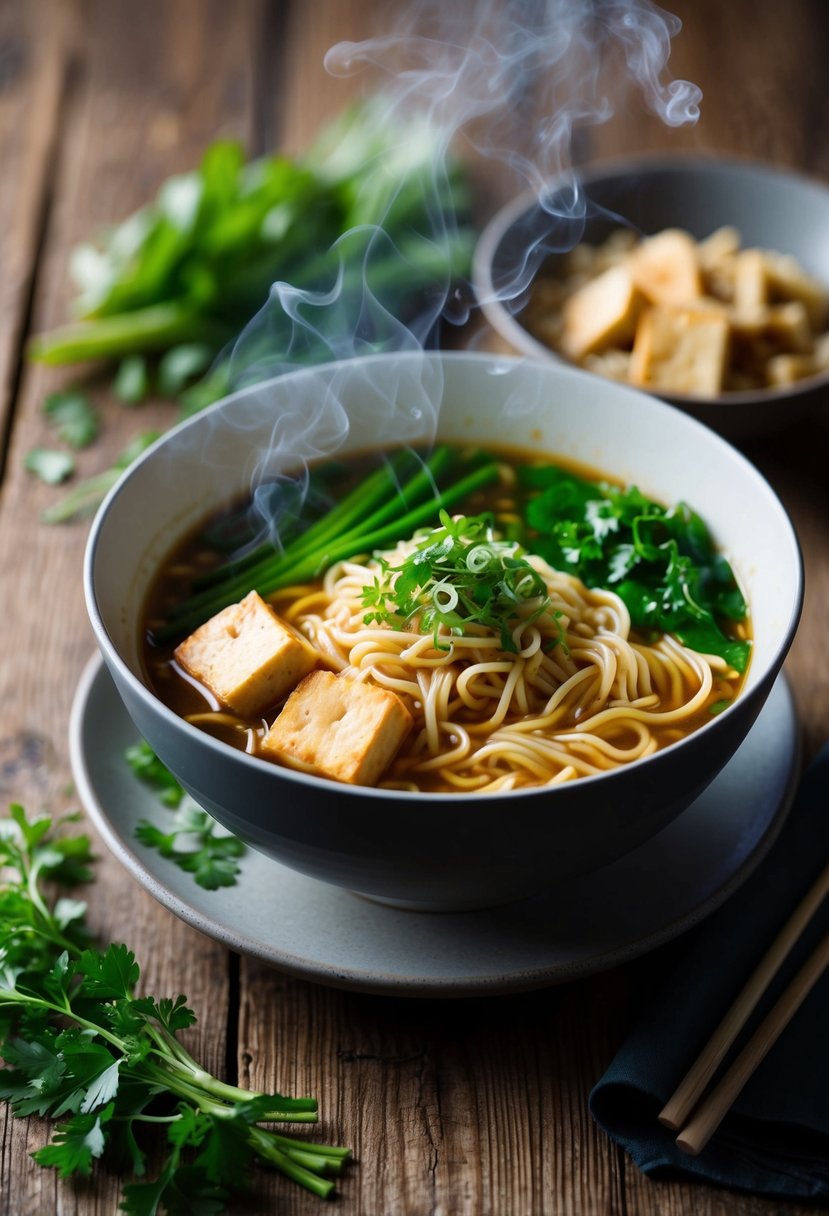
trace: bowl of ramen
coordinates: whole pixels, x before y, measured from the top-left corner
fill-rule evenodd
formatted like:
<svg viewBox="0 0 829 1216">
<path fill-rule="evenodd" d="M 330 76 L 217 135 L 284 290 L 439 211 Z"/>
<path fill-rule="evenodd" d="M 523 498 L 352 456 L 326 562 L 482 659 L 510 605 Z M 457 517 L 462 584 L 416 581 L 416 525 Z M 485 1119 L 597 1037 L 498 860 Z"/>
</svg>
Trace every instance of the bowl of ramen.
<svg viewBox="0 0 829 1216">
<path fill-rule="evenodd" d="M 802 601 L 802 562 L 790 521 L 773 491 L 749 462 L 713 432 L 658 400 L 561 365 L 488 354 L 411 354 L 366 357 L 295 372 L 228 398 L 172 430 L 130 468 L 95 517 L 87 549 L 84 590 L 97 642 L 124 703 L 141 734 L 197 801 L 249 845 L 313 877 L 403 908 L 476 908 L 516 899 L 609 863 L 647 840 L 690 805 L 739 747 L 767 698 L 794 635 Z"/>
<path fill-rule="evenodd" d="M 491 219 L 480 240 L 475 257 L 475 289 L 486 319 L 513 350 L 539 358 L 562 360 L 597 374 L 659 395 L 735 441 L 787 427 L 826 400 L 829 382 L 829 187 L 778 168 L 711 158 L 648 157 L 592 165 L 580 172 L 578 189 L 552 186 L 541 203 L 536 193 L 515 199 Z"/>
</svg>

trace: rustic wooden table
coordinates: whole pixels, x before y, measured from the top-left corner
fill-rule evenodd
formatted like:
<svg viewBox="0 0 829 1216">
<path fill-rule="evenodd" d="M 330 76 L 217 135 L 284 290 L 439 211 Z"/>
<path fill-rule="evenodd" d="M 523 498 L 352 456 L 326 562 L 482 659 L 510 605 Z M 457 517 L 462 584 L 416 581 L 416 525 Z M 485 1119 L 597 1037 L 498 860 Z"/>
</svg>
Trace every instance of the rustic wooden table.
<svg viewBox="0 0 829 1216">
<path fill-rule="evenodd" d="M 252 152 L 302 149 L 324 119 L 340 110 L 357 84 L 326 76 L 321 59 L 328 45 L 390 23 L 397 7 L 364 0 L 250 0 L 234 5 L 210 0 L 3 0 L 0 10 L 0 404 L 2 651 L 0 675 L 0 796 L 38 808 L 70 807 L 67 719 L 79 674 L 94 648 L 80 592 L 85 526 L 47 527 L 37 517 L 55 494 L 23 471 L 23 453 L 48 438 L 41 408 L 45 394 L 69 378 L 26 362 L 27 337 L 67 318 L 67 254 L 73 243 L 149 198 L 165 175 L 194 165 L 207 142 L 221 135 L 241 138 Z M 357 1162 L 343 1181 L 340 1210 L 357 1215 L 661 1213 L 706 1216 L 804 1212 L 808 1209 L 681 1183 L 651 1183 L 591 1123 L 586 1098 L 620 1043 L 656 961 L 649 959 L 566 986 L 512 997 L 434 1002 L 360 995 L 295 980 L 227 950 L 178 921 L 140 888 L 100 846 L 97 883 L 88 892 L 90 924 L 101 937 L 131 942 L 153 991 L 188 994 L 200 1017 L 191 1045 L 210 1068 L 247 1086 L 318 1095 L 325 1139 L 354 1146 Z M 578 137 L 580 158 L 656 148 L 737 153 L 797 168 L 829 181 L 829 95 L 825 87 L 829 16 L 823 0 L 675 0 L 686 27 L 675 41 L 671 68 L 704 89 L 703 117 L 693 130 L 668 130 L 631 94 L 612 122 Z M 788 663 L 809 755 L 829 736 L 829 669 L 824 642 L 829 563 L 825 426 L 817 417 L 749 451 L 790 509 L 803 543 L 808 585 L 802 626 Z M 27 1155 L 45 1140 L 46 1125 L 0 1117 L 0 1211 L 7 1216 L 116 1212 L 119 1180 L 102 1169 L 83 1185 L 62 1184 Z M 81 454 L 82 473 L 105 467 L 137 429 L 170 424 L 170 406 L 150 402 L 138 419 L 91 382 L 105 424 L 98 444 Z M 312 1213 L 321 1203 L 280 1177 L 262 1172 L 247 1212 Z M 497 172 L 478 166 L 484 184 L 497 194 Z"/>
</svg>

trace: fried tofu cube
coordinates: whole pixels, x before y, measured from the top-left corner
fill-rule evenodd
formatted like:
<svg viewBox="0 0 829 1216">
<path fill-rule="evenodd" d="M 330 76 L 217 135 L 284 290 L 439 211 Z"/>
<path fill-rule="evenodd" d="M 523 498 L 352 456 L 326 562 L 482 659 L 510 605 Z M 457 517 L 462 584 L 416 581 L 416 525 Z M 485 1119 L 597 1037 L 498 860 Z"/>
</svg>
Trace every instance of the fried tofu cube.
<svg viewBox="0 0 829 1216">
<path fill-rule="evenodd" d="M 588 355 L 583 362 L 585 369 L 614 380 L 624 383 L 629 382 L 629 373 L 631 354 L 628 350 L 610 349 L 604 352 Z"/>
<path fill-rule="evenodd" d="M 732 303 L 734 298 L 737 258 L 739 253 L 740 235 L 734 227 L 722 227 L 698 244 L 697 251 L 702 277 L 702 286 L 703 296 L 708 296 L 718 301 Z"/>
<path fill-rule="evenodd" d="M 805 305 L 800 301 L 791 301 L 787 303 L 747 310 L 734 310 L 731 316 L 732 327 L 736 337 L 742 340 L 758 342 L 765 340 L 772 349 L 788 352 L 809 353 L 813 350 L 814 340 Z"/>
<path fill-rule="evenodd" d="M 658 390 L 683 392 L 712 397 L 721 391 L 727 363 L 729 344 L 729 325 L 727 317 L 718 310 L 670 309 L 655 307 L 644 314 L 637 330 L 630 366 L 631 383 Z"/>
<path fill-rule="evenodd" d="M 773 386 L 780 387 L 787 386 L 807 377 L 816 374 L 819 369 L 814 357 L 808 354 L 783 354 L 770 358 L 766 366 L 766 372 L 768 383 Z"/>
<path fill-rule="evenodd" d="M 741 309 L 735 308 L 730 312 L 730 319 L 733 332 L 738 339 L 753 342 L 758 340 L 767 334 L 771 310 L 766 305 L 749 308 L 745 307 Z"/>
<path fill-rule="evenodd" d="M 829 333 L 825 333 L 818 336 L 815 341 L 814 354 L 814 358 L 817 370 L 823 370 L 829 367 Z"/>
<path fill-rule="evenodd" d="M 766 255 L 759 249 L 749 249 L 738 254 L 736 261 L 734 293 L 735 311 L 747 315 L 759 313 L 769 301 L 770 286 L 768 277 Z"/>
<path fill-rule="evenodd" d="M 765 253 L 767 276 L 774 298 L 779 299 L 800 301 L 806 308 L 812 328 L 817 331 L 824 327 L 829 309 L 829 295 L 824 287 L 805 272 L 793 256 L 773 252 Z"/>
<path fill-rule="evenodd" d="M 803 353 L 811 353 L 814 343 L 806 306 L 802 301 L 794 300 L 787 303 L 775 306 L 770 309 L 768 332 L 775 339 L 788 351 Z"/>
<path fill-rule="evenodd" d="M 579 361 L 587 355 L 613 346 L 620 347 L 629 344 L 633 338 L 643 298 L 625 267 L 617 266 L 605 271 L 576 291 L 563 305 L 562 352 L 575 361 Z"/>
<path fill-rule="evenodd" d="M 708 298 L 720 303 L 733 304 L 735 293 L 736 270 L 737 260 L 735 255 L 722 260 L 703 269 L 703 299 Z"/>
<path fill-rule="evenodd" d="M 739 252 L 741 240 L 739 231 L 732 226 L 722 226 L 698 243 L 697 250 L 699 261 L 703 269 L 707 270 L 717 266 L 724 261 L 731 258 Z"/>
<path fill-rule="evenodd" d="M 175 649 L 175 659 L 188 673 L 211 690 L 222 704 L 244 717 L 254 717 L 281 699 L 318 664 L 318 655 L 306 640 L 278 617 L 273 608 L 262 599 L 256 591 L 251 591 L 241 602 L 226 607 L 200 627 Z"/>
<path fill-rule="evenodd" d="M 702 282 L 696 244 L 689 234 L 678 229 L 668 229 L 643 241 L 632 254 L 629 262 L 630 272 L 635 284 L 646 297 L 655 304 L 680 306 L 689 304 L 702 296 Z"/>
<path fill-rule="evenodd" d="M 262 754 L 324 777 L 351 784 L 375 785 L 394 757 L 412 725 L 412 717 L 401 699 L 389 690 L 319 669 L 305 677 L 288 699 L 261 745 Z"/>
</svg>

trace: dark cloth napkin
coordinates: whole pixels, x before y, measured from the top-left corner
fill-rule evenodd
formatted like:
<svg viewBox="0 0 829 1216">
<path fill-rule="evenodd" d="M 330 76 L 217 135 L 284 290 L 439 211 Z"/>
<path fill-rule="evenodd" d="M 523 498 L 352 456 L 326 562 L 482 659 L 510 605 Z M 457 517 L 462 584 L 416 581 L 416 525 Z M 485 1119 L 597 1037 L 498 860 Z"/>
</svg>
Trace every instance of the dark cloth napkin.
<svg viewBox="0 0 829 1216">
<path fill-rule="evenodd" d="M 599 1126 L 626 1150 L 640 1170 L 649 1176 L 697 1178 L 736 1189 L 768 1195 L 829 1200 L 829 972 L 823 975 L 747 1084 L 711 1141 L 697 1158 L 682 1153 L 675 1145 L 675 1134 L 660 1126 L 656 1117 L 706 1043 L 778 931 L 829 859 L 829 744 L 804 774 L 792 810 L 770 853 L 742 887 L 689 938 L 683 939 L 683 955 L 670 951 L 670 969 L 644 996 L 641 1018 L 590 1096 L 590 1109 Z M 726 1060 L 726 1065 L 829 928 L 829 903 L 827 899 Z"/>
</svg>

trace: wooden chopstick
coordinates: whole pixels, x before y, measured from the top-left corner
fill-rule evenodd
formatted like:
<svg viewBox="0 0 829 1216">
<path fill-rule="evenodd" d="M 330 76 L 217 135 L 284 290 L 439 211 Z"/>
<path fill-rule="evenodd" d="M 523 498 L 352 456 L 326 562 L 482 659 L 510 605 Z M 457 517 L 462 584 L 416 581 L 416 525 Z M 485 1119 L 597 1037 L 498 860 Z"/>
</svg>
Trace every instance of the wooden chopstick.
<svg viewBox="0 0 829 1216">
<path fill-rule="evenodd" d="M 828 932 L 754 1033 L 734 1062 L 691 1120 L 676 1139 L 677 1147 L 691 1155 L 696 1155 L 704 1148 L 748 1080 L 799 1007 L 817 980 L 829 965 L 829 934 Z"/>
<path fill-rule="evenodd" d="M 703 1050 L 658 1116 L 659 1122 L 675 1132 L 683 1128 L 690 1114 L 728 1050 L 787 956 L 820 905 L 829 893 L 829 862 L 823 870 L 777 935 Z"/>
</svg>

